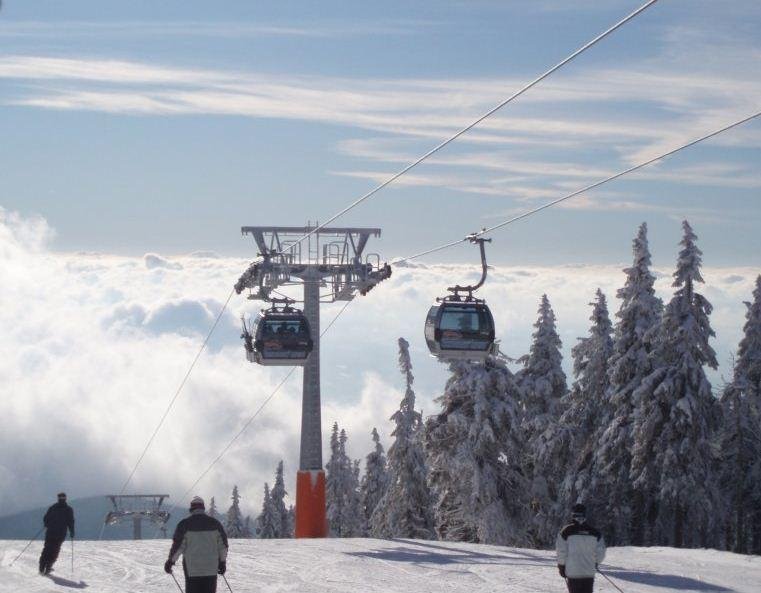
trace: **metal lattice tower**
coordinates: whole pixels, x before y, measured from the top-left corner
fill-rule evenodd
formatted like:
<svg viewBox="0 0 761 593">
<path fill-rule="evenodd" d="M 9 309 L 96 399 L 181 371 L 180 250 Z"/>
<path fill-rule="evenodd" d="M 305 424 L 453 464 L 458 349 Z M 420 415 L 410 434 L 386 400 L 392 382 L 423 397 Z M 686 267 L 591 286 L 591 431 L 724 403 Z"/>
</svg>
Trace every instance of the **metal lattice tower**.
<svg viewBox="0 0 761 593">
<path fill-rule="evenodd" d="M 322 448 L 320 382 L 320 304 L 338 301 L 350 301 L 359 293 L 363 295 L 392 274 L 389 264 L 381 264 L 379 255 L 372 253 L 364 254 L 369 237 L 379 237 L 382 231 L 377 228 L 320 228 L 309 225 L 305 227 L 242 227 L 242 234 L 253 236 L 261 259 L 251 265 L 241 277 L 235 287 L 238 294 L 248 289 L 250 299 L 269 300 L 273 291 L 284 286 L 303 284 L 304 314 L 309 322 L 314 346 L 303 368 L 303 390 L 299 472 L 297 478 L 295 536 L 300 537 L 324 537 L 328 534 L 325 507 L 325 477 L 323 469 Z"/>
<path fill-rule="evenodd" d="M 164 500 L 169 498 L 169 494 L 139 494 L 123 495 L 107 495 L 113 506 L 113 510 L 108 512 L 104 520 L 104 525 L 114 525 L 129 521 L 133 524 L 133 539 L 138 540 L 142 539 L 142 521 L 146 520 L 159 527 L 164 535 L 166 535 L 166 524 L 170 517 L 170 512 L 161 509 Z"/>
</svg>

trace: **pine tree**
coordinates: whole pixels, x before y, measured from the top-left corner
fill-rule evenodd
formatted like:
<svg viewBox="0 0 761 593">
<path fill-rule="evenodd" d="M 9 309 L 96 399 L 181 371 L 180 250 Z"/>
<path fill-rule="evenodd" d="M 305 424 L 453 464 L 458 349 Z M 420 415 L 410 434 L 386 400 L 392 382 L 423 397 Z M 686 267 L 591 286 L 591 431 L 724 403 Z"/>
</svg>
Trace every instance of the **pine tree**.
<svg viewBox="0 0 761 593">
<path fill-rule="evenodd" d="M 697 534 L 705 546 L 714 520 L 721 514 L 715 471 L 715 458 L 712 443 L 718 423 L 718 406 L 704 371 L 704 365 L 714 369 L 719 365 L 708 340 L 715 335 L 708 320 L 713 307 L 696 289 L 696 284 L 704 283 L 700 271 L 702 253 L 695 244 L 696 236 L 688 222 L 683 221 L 684 232 L 673 285 L 677 290 L 666 308 L 659 328 L 654 353 L 654 369 L 634 393 L 637 404 L 634 421 L 634 442 L 632 454 L 632 475 L 634 487 L 644 496 L 656 492 L 657 510 L 657 525 L 650 523 L 651 530 L 664 544 L 666 536 L 675 547 L 692 544 Z M 688 515 L 691 521 L 689 526 L 684 522 Z"/>
<path fill-rule="evenodd" d="M 383 447 L 380 442 L 380 437 L 375 427 L 371 432 L 374 445 L 374 450 L 366 456 L 365 473 L 361 481 L 361 500 L 362 516 L 364 521 L 363 532 L 366 533 L 369 528 L 369 522 L 373 512 L 386 489 L 387 481 L 386 459 Z"/>
<path fill-rule="evenodd" d="M 603 424 L 603 432 L 599 435 L 594 456 L 595 473 L 592 487 L 597 505 L 597 516 L 609 542 L 620 545 L 631 543 L 643 545 L 642 519 L 647 513 L 644 499 L 635 499 L 631 485 L 630 474 L 634 404 L 633 392 L 652 371 L 652 350 L 654 334 L 662 315 L 663 303 L 655 294 L 654 277 L 650 270 L 651 260 L 648 244 L 646 223 L 642 223 L 633 242 L 633 265 L 625 269 L 626 279 L 625 286 L 617 291 L 621 303 L 617 316 L 613 349 L 609 362 L 610 391 L 609 396 L 610 417 Z"/>
<path fill-rule="evenodd" d="M 265 483 L 264 490 L 264 496 L 261 513 L 257 520 L 258 528 L 258 536 L 262 539 L 273 539 L 279 537 L 280 521 L 276 508 L 273 502 L 272 495 L 268 483 Z"/>
<path fill-rule="evenodd" d="M 721 400 L 724 419 L 721 435 L 720 446 L 722 461 L 721 481 L 724 486 L 729 511 L 727 541 L 727 548 L 739 553 L 751 552 L 757 554 L 761 552 L 761 473 L 761 275 L 756 280 L 753 303 L 747 303 L 746 321 L 735 364 L 732 382 L 725 388 Z"/>
<path fill-rule="evenodd" d="M 359 537 L 362 533 L 362 521 L 359 492 L 358 462 L 352 462 L 346 453 L 346 446 L 347 436 L 345 430 L 340 430 L 335 422 L 331 437 L 331 456 L 326 467 L 326 492 L 327 514 L 331 535 L 335 537 Z"/>
<path fill-rule="evenodd" d="M 547 543 L 543 528 L 550 509 L 553 503 L 548 480 L 558 480 L 557 474 L 545 475 L 541 470 L 537 456 L 543 445 L 541 441 L 543 433 L 555 422 L 561 410 L 561 399 L 567 391 L 566 376 L 562 368 L 561 341 L 557 332 L 555 314 L 546 295 L 543 294 L 538 311 L 538 318 L 534 325 L 535 329 L 529 353 L 522 361 L 526 367 L 517 373 L 516 380 L 523 395 L 522 406 L 522 427 L 524 441 L 529 445 L 524 460 L 524 473 L 530 484 L 530 504 L 535 513 L 535 523 L 532 529 L 532 536 L 536 544 L 543 545 Z"/>
<path fill-rule="evenodd" d="M 208 511 L 208 515 L 215 519 L 220 520 L 220 515 L 217 508 L 215 500 L 216 499 L 212 496 L 210 500 L 209 510 Z"/>
<path fill-rule="evenodd" d="M 245 529 L 243 517 L 239 506 L 240 496 L 236 485 L 233 489 L 231 497 L 232 503 L 226 515 L 225 525 L 225 529 L 229 538 L 241 538 L 245 537 Z"/>
<path fill-rule="evenodd" d="M 399 338 L 399 367 L 405 379 L 406 390 L 398 411 L 393 414 L 391 420 L 396 424 L 392 436 L 394 440 L 388 452 L 388 483 L 384 494 L 379 501 L 370 520 L 370 531 L 374 537 L 388 538 L 399 537 L 422 539 L 429 539 L 433 537 L 433 520 L 431 510 L 431 495 L 427 483 L 427 470 L 420 435 L 422 423 L 422 415 L 415 410 L 415 394 L 413 388 L 414 379 L 409 351 L 409 343 L 403 338 Z"/>
<path fill-rule="evenodd" d="M 435 497 L 435 516 L 436 530 L 440 539 L 503 545 L 528 545 L 528 483 L 522 471 L 523 446 L 520 407 L 521 395 L 512 374 L 502 363 L 492 360 L 484 366 L 454 362 L 443 396 L 437 400 L 442 406 L 441 413 L 428 419 L 425 426 L 425 448 L 430 469 L 430 484 Z"/>
<path fill-rule="evenodd" d="M 275 482 L 270 494 L 271 500 L 275 515 L 276 528 L 276 535 L 273 537 L 282 538 L 290 537 L 287 512 L 284 499 L 287 494 L 285 490 L 283 472 L 283 461 L 281 460 L 278 464 L 276 471 Z"/>
<path fill-rule="evenodd" d="M 529 440 L 541 433 L 557 411 L 558 403 L 567 390 L 566 376 L 562 368 L 562 343 L 557 332 L 555 315 L 546 294 L 542 296 L 538 312 L 538 318 L 534 325 L 536 329 L 533 335 L 533 341 L 528 355 L 522 359 L 526 366 L 517 374 L 516 378 L 524 395 L 523 403 L 524 411 L 524 426 Z"/>
<path fill-rule="evenodd" d="M 362 537 L 366 534 L 364 516 L 362 510 L 362 501 L 360 487 L 360 460 L 351 461 L 350 486 L 348 493 L 347 512 L 344 521 L 346 537 Z"/>
<path fill-rule="evenodd" d="M 534 442 L 536 482 L 541 479 L 547 494 L 546 503 L 538 508 L 537 533 L 541 544 L 551 544 L 559 526 L 573 503 L 581 501 L 586 502 L 594 515 L 596 496 L 593 487 L 595 436 L 605 419 L 609 384 L 608 373 L 608 362 L 612 352 L 612 326 L 609 317 L 605 295 L 598 289 L 596 293 L 596 300 L 590 304 L 593 308 L 589 336 L 579 340 L 572 350 L 574 363 L 573 369 L 576 380 L 571 391 L 561 399 L 559 420 L 550 424 Z"/>
<path fill-rule="evenodd" d="M 292 505 L 290 505 L 287 512 L 287 524 L 288 528 L 285 537 L 290 538 L 294 538 L 295 526 L 295 507 Z"/>
</svg>

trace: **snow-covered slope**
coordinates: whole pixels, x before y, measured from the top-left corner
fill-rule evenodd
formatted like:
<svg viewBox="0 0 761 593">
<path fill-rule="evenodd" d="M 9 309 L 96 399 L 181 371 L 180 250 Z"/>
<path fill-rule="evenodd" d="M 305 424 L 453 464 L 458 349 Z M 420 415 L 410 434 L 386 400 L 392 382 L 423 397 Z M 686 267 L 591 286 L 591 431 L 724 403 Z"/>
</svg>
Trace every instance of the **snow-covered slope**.
<svg viewBox="0 0 761 593">
<path fill-rule="evenodd" d="M 323 540 L 232 540 L 227 576 L 234 593 L 321 592 L 370 593 L 375 592 L 429 593 L 452 592 L 508 592 L 516 593 L 565 591 L 550 552 L 465 544 L 404 540 L 385 541 L 366 539 L 327 539 Z M 99 593 L 145 593 L 178 591 L 171 577 L 163 573 L 162 566 L 169 548 L 167 539 L 136 542 L 112 541 L 75 541 L 75 573 L 71 575 L 71 547 L 67 540 L 52 579 L 36 576 L 36 563 L 41 547 L 37 542 L 10 568 L 10 563 L 23 547 L 23 541 L 0 541 L 0 593 L 36 593 L 80 588 Z M 616 548 L 610 550 L 604 569 L 626 593 L 653 593 L 679 591 L 756 593 L 761 590 L 761 558 L 707 550 L 678 550 L 667 548 Z M 598 576 L 597 591 L 614 593 L 615 589 Z M 227 591 L 225 584 L 220 580 L 218 591 Z"/>
</svg>

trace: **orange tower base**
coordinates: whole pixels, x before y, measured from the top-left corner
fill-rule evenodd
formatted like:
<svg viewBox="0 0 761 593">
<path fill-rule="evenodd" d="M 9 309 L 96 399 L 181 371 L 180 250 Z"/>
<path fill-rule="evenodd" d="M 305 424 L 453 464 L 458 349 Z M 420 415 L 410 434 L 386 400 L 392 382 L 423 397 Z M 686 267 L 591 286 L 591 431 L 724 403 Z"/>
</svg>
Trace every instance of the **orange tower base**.
<svg viewBox="0 0 761 593">
<path fill-rule="evenodd" d="M 297 474 L 295 523 L 295 538 L 323 538 L 328 536 L 328 526 L 326 514 L 325 474 L 323 470 L 304 471 L 300 470 Z"/>
</svg>

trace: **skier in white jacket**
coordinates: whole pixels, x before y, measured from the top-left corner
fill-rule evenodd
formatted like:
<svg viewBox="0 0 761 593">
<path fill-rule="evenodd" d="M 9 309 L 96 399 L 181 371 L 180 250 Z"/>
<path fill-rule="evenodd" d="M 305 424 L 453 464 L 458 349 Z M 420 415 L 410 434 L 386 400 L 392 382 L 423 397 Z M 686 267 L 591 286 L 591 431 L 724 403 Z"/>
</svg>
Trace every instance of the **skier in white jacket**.
<svg viewBox="0 0 761 593">
<path fill-rule="evenodd" d="M 604 560 L 606 548 L 603 537 L 599 531 L 587 523 L 586 516 L 586 507 L 582 504 L 575 504 L 572 510 L 572 522 L 564 527 L 557 536 L 556 544 L 558 568 L 561 576 L 566 579 L 569 593 L 592 593 L 597 566 Z"/>
</svg>

